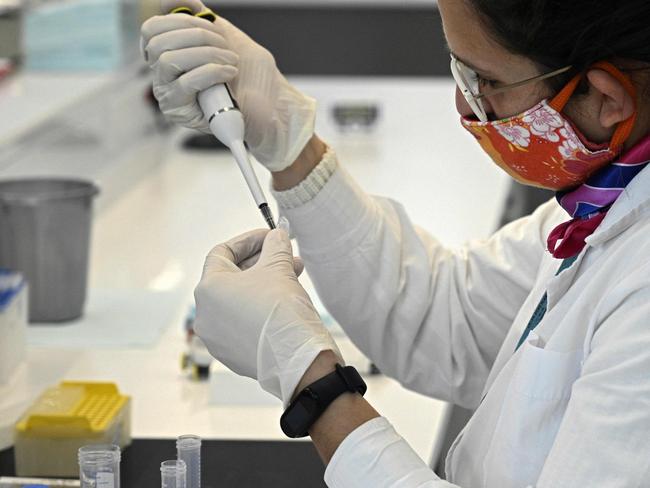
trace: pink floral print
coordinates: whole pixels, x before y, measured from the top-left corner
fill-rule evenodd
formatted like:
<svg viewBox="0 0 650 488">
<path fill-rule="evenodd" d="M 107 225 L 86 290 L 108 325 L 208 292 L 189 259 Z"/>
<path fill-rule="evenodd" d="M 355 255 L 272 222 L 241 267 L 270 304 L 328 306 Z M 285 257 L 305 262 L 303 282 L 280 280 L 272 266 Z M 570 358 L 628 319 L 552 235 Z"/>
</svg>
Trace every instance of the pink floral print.
<svg viewBox="0 0 650 488">
<path fill-rule="evenodd" d="M 560 155 L 565 159 L 570 159 L 574 158 L 575 153 L 579 151 L 580 147 L 580 141 L 574 132 L 565 126 L 560 130 L 560 135 L 562 138 L 562 144 L 558 148 Z"/>
<path fill-rule="evenodd" d="M 560 137 L 555 130 L 564 127 L 564 122 L 559 114 L 544 104 L 523 117 L 522 120 L 530 126 L 530 131 L 532 134 L 552 142 L 559 142 Z"/>
<path fill-rule="evenodd" d="M 529 147 L 530 141 L 530 132 L 526 128 L 516 125 L 498 125 L 494 128 L 507 140 L 511 143 L 520 147 L 525 148 Z"/>
</svg>

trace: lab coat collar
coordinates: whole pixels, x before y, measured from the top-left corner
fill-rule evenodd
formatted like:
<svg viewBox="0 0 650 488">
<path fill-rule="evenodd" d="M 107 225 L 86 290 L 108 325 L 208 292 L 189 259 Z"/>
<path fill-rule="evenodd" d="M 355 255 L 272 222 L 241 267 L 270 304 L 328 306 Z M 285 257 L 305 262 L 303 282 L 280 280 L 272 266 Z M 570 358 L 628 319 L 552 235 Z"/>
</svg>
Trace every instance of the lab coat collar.
<svg viewBox="0 0 650 488">
<path fill-rule="evenodd" d="M 588 246 L 594 247 L 598 246 L 619 235 L 632 225 L 643 217 L 650 214 L 650 164 L 638 174 L 628 185 L 624 191 L 614 203 L 601 224 L 595 232 L 585 240 Z"/>
</svg>

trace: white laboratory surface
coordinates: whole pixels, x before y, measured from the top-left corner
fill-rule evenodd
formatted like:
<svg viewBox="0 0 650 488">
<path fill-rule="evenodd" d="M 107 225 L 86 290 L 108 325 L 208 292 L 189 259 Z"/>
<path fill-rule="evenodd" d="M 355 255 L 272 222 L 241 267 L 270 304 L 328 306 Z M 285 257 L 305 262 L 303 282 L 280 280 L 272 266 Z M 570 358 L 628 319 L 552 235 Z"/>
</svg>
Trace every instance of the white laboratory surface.
<svg viewBox="0 0 650 488">
<path fill-rule="evenodd" d="M 42 337 L 69 334 L 64 326 L 55 326 L 61 333 L 43 332 L 42 327 L 30 329 L 27 359 L 8 384 L 0 385 L 0 448 L 5 448 L 12 423 L 41 390 L 63 379 L 114 381 L 123 392 L 133 396 L 132 433 L 135 438 L 171 438 L 191 432 L 210 439 L 285 439 L 279 427 L 280 403 L 266 399 L 246 401 L 247 384 L 217 365 L 215 373 L 230 376 L 218 383 L 223 391 L 213 391 L 209 383 L 194 382 L 180 371 L 179 359 L 185 348 L 183 325 L 205 257 L 212 246 L 239 233 L 264 224 L 234 162 L 227 152 L 189 151 L 180 146 L 189 131 L 177 130 L 161 137 L 151 134 L 115 161 L 88 161 L 82 174 L 98 181 L 103 191 L 96 209 L 90 268 L 88 313 L 83 322 L 70 327 L 91 327 L 97 332 L 68 342 Z M 483 154 L 471 137 L 461 128 L 454 106 L 453 82 L 440 79 L 403 79 L 293 78 L 293 83 L 319 100 L 317 132 L 336 149 L 342 162 L 368 192 L 389 196 L 403 202 L 414 221 L 451 246 L 489 235 L 497 224 L 508 180 Z M 367 376 L 369 401 L 393 423 L 424 460 L 437 455 L 448 413 L 447 404 L 407 391 L 390 378 Z M 339 131 L 332 115 L 333 107 L 360 104 L 378 107 L 377 123 L 367 130 Z M 0 177 L 41 174 L 71 174 L 61 161 L 50 167 L 45 154 L 39 161 L 26 161 L 0 171 Z M 345 336 L 336 336 L 343 352 L 352 362 L 364 360 Z M 132 328 L 156 327 L 152 339 L 128 342 Z M 269 177 L 261 169 L 257 172 L 263 185 L 268 185 Z M 107 340 L 118 331 L 126 340 Z M 105 305 L 109 299 L 118 306 Z"/>
</svg>

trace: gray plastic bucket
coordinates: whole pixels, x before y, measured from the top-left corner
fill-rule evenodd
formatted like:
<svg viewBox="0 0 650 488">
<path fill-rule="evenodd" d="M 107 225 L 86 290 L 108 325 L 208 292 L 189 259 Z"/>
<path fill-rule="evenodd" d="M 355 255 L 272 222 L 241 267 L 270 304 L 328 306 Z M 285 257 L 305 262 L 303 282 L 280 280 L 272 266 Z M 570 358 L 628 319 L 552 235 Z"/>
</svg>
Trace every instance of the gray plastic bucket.
<svg viewBox="0 0 650 488">
<path fill-rule="evenodd" d="M 82 315 L 86 297 L 89 249 L 92 220 L 92 203 L 99 190 L 93 183 L 80 180 L 37 178 L 39 179 L 0 180 L 0 266 L 22 272 L 27 280 L 29 288 L 29 312 L 30 322 L 61 322 L 76 319 Z"/>
</svg>

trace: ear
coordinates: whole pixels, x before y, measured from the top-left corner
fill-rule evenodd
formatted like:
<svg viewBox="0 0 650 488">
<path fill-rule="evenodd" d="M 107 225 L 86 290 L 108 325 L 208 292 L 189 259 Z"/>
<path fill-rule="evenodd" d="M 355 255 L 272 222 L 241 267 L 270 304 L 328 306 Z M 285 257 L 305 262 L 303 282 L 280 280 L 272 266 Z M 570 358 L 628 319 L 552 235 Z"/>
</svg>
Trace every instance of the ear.
<svg viewBox="0 0 650 488">
<path fill-rule="evenodd" d="M 606 71 L 599 69 L 593 69 L 587 72 L 587 78 L 592 87 L 600 93 L 602 99 L 599 117 L 601 125 L 606 128 L 611 128 L 632 116 L 635 110 L 635 101 L 619 80 Z"/>
</svg>

